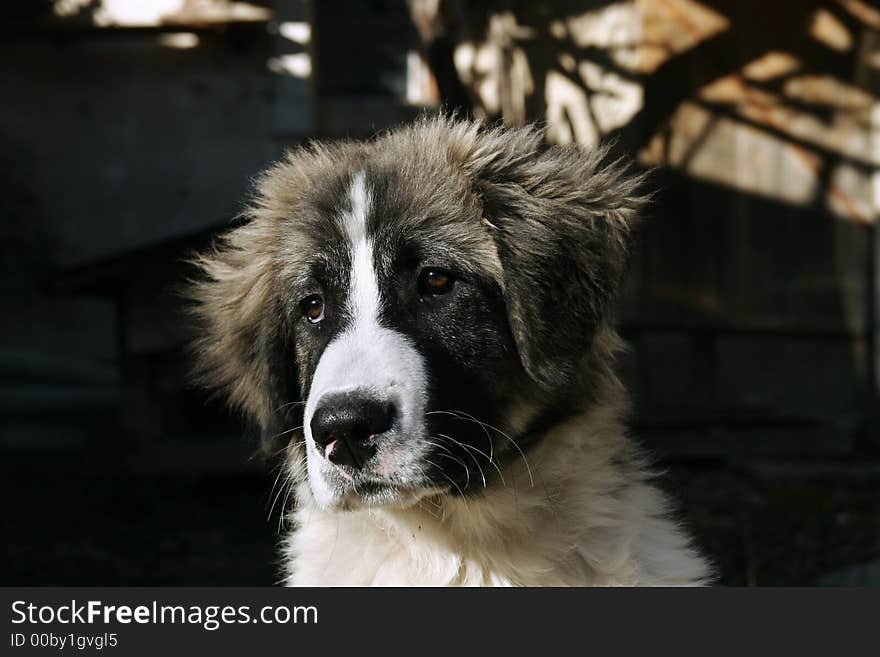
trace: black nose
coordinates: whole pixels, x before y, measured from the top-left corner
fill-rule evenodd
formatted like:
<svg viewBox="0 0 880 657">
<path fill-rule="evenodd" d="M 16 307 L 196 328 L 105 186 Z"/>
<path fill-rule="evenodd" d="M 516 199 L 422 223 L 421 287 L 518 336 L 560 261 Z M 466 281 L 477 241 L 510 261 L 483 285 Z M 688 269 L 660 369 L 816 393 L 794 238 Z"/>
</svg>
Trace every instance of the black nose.
<svg viewBox="0 0 880 657">
<path fill-rule="evenodd" d="M 394 423 L 396 412 L 394 405 L 387 401 L 378 400 L 362 393 L 352 392 L 331 395 L 322 399 L 311 420 L 312 437 L 321 453 L 333 463 L 360 468 L 376 452 L 375 436 L 389 430 Z"/>
</svg>

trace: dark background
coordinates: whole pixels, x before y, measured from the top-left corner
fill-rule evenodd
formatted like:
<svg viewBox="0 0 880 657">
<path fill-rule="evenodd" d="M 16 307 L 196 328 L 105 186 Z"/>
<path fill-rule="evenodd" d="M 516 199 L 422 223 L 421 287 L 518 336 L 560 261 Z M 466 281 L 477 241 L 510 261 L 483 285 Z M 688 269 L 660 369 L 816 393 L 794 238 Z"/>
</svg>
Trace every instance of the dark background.
<svg viewBox="0 0 880 657">
<path fill-rule="evenodd" d="M 680 502 L 686 520 L 727 584 L 878 584 L 880 576 L 880 430 L 878 426 L 878 219 L 880 200 L 880 7 L 866 0 L 785 2 L 667 0 L 551 2 L 381 1 L 19 0 L 0 4 L 0 288 L 0 467 L 4 548 L 0 584 L 268 584 L 276 581 L 275 552 L 284 501 L 276 482 L 277 464 L 255 456 L 256 436 L 221 404 L 189 386 L 179 285 L 188 273 L 182 259 L 233 219 L 255 174 L 289 147 L 311 138 L 364 137 L 441 106 L 490 121 L 542 123 L 553 142 L 612 143 L 615 150 L 652 169 L 657 202 L 645 220 L 618 315 L 631 348 L 620 368 L 634 396 L 633 434 L 657 454 L 662 485 Z"/>
</svg>

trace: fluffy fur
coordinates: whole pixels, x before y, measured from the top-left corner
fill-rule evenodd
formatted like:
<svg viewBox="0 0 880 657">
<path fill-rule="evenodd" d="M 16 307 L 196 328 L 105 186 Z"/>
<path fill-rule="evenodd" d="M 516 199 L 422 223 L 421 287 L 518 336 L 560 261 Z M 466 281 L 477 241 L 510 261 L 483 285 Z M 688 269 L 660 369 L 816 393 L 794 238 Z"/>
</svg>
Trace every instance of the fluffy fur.
<svg viewBox="0 0 880 657">
<path fill-rule="evenodd" d="M 642 462 L 624 437 L 619 412 L 626 406 L 619 386 L 611 384 L 600 405 L 553 428 L 528 455 L 505 471 L 506 486 L 495 486 L 478 497 L 437 496 L 405 509 L 370 508 L 344 512 L 320 510 L 313 505 L 305 483 L 301 483 L 297 492 L 298 508 L 291 515 L 296 529 L 288 534 L 283 546 L 285 581 L 288 585 L 355 586 L 670 586 L 706 584 L 710 572 L 706 564 L 691 546 L 685 533 L 669 516 L 670 509 L 664 495 L 651 484 Z"/>
<path fill-rule="evenodd" d="M 269 446 L 281 438 L 285 482 L 296 498 L 282 550 L 286 583 L 293 585 L 697 585 L 708 581 L 708 566 L 670 515 L 666 497 L 651 481 L 645 461 L 626 434 L 627 397 L 612 368 L 620 342 L 608 318 L 626 263 L 631 226 L 644 200 L 637 192 L 640 180 L 596 151 L 545 146 L 538 131 L 495 129 L 441 118 L 424 120 L 366 143 L 315 144 L 293 153 L 262 176 L 244 221 L 195 262 L 203 274 L 191 287 L 197 332 L 195 351 L 202 382 L 221 391 L 259 425 Z M 306 326 L 297 315 L 295 299 L 318 285 L 331 307 L 332 289 L 345 290 L 347 251 L 340 217 L 350 217 L 357 203 L 343 201 L 364 179 L 369 172 L 369 242 L 383 288 L 379 321 L 408 349 L 424 353 L 432 408 L 480 407 L 481 417 L 457 410 L 455 420 L 470 418 L 455 444 L 438 445 L 458 463 L 419 474 L 403 468 L 388 479 L 404 492 L 379 504 L 360 495 L 356 479 L 320 460 L 303 425 L 313 376 L 325 351 L 338 351 L 346 327 L 356 326 L 355 305 L 340 291 L 336 311 L 320 328 Z M 408 271 L 398 256 L 409 243 L 420 243 L 442 262 L 452 262 L 462 278 L 456 298 L 407 310 Z M 386 437 L 378 451 L 405 450 L 414 468 L 452 421 L 428 416 L 423 434 Z M 316 498 L 316 480 L 323 472 L 330 486 Z"/>
</svg>

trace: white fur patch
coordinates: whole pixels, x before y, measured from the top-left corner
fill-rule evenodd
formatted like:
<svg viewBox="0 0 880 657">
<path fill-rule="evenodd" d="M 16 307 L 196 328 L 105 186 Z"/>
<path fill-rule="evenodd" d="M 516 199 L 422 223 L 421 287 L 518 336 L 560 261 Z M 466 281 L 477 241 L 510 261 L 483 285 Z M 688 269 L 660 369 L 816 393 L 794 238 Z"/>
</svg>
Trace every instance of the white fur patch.
<svg viewBox="0 0 880 657">
<path fill-rule="evenodd" d="M 350 302 L 351 310 L 355 323 L 365 327 L 377 324 L 381 303 L 379 288 L 373 261 L 373 246 L 367 234 L 366 224 L 372 201 L 371 194 L 367 188 L 363 173 L 357 173 L 354 178 L 349 192 L 351 209 L 343 218 L 343 227 L 352 251 Z"/>
<path fill-rule="evenodd" d="M 389 443 L 417 439 L 423 434 L 427 382 L 423 359 L 405 336 L 381 326 L 379 320 L 382 302 L 374 263 L 373 245 L 367 233 L 367 220 L 371 206 L 371 197 L 363 173 L 354 176 L 349 192 L 350 210 L 340 218 L 352 253 L 348 307 L 352 320 L 351 325 L 327 346 L 316 368 L 306 403 L 304 428 L 308 453 L 307 467 L 312 491 L 319 506 L 328 507 L 338 501 L 339 493 L 327 482 L 326 471 L 336 467 L 321 456 L 311 435 L 311 420 L 323 397 L 327 395 L 358 390 L 368 391 L 395 404 L 399 425 L 388 439 Z M 390 443 L 385 450 L 390 455 L 396 452 Z M 391 463 L 396 468 L 413 464 Z"/>
</svg>

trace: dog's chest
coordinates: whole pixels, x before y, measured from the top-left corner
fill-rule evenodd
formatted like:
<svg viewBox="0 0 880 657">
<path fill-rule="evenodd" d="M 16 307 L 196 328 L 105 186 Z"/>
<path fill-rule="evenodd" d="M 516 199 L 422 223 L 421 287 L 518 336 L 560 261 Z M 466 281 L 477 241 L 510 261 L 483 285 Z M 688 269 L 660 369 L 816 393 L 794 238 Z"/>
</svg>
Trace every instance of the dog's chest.
<svg viewBox="0 0 880 657">
<path fill-rule="evenodd" d="M 368 514 L 322 514 L 320 518 L 313 516 L 288 538 L 284 556 L 289 563 L 290 576 L 287 583 L 293 585 L 342 586 L 501 586 L 513 584 L 508 574 L 494 564 L 489 555 L 469 556 L 452 547 L 428 528 L 420 527 L 418 523 L 405 527 L 397 526 L 391 527 Z"/>
</svg>

